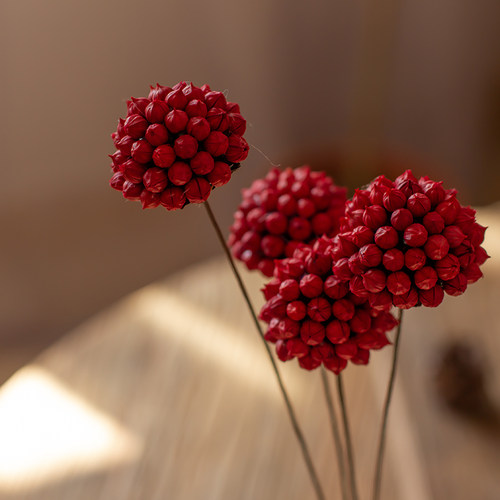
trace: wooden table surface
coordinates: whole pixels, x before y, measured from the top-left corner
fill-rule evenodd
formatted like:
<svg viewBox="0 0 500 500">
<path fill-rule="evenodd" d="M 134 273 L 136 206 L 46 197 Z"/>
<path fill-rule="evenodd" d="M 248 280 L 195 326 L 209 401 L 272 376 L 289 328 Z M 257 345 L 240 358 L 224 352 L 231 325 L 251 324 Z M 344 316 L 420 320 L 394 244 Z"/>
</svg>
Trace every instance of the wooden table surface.
<svg viewBox="0 0 500 500">
<path fill-rule="evenodd" d="M 75 330 L 15 375 L 0 389 L 0 500 L 55 500 L 163 499 L 176 500 L 314 500 L 314 494 L 273 373 L 228 266 L 221 258 L 195 266 L 136 292 Z M 434 377 L 441 347 L 454 338 L 472 341 L 486 360 L 490 399 L 500 407 L 500 321 L 497 315 L 500 302 L 500 212 L 498 208 L 480 210 L 479 221 L 489 226 L 485 246 L 493 258 L 484 265 L 485 278 L 469 288 L 465 296 L 447 299 L 438 309 L 419 308 L 405 313 L 399 370 L 391 412 L 382 497 L 386 500 L 500 500 L 500 442 L 497 434 L 448 409 L 435 391 Z M 374 353 L 368 367 L 351 366 L 344 372 L 361 499 L 370 499 L 376 441 L 392 348 Z M 329 499 L 340 499 L 335 459 L 319 372 L 305 372 L 294 362 L 279 364 Z M 259 290 L 263 282 L 258 274 L 243 273 L 258 308 L 263 303 Z"/>
</svg>

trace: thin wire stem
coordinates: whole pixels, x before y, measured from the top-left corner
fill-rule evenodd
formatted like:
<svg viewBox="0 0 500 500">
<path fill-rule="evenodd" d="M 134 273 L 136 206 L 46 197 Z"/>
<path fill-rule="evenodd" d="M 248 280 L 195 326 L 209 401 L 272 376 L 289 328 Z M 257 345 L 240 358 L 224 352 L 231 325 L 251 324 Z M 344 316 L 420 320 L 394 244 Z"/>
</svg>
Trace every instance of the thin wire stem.
<svg viewBox="0 0 500 500">
<path fill-rule="evenodd" d="M 289 397 L 278 369 L 277 365 L 270 348 L 264 337 L 263 331 L 249 297 L 248 293 L 234 262 L 233 258 L 214 215 L 208 202 L 204 202 L 207 213 L 225 253 L 237 282 L 249 309 L 255 325 L 269 357 L 288 411 L 289 416 L 295 433 L 301 448 L 304 459 L 318 500 L 326 500 L 317 475 L 304 437 L 299 425 Z"/>
<path fill-rule="evenodd" d="M 384 455 L 388 416 L 393 389 L 397 364 L 402 321 L 403 314 L 403 310 L 399 309 L 399 322 L 396 333 L 393 352 L 392 366 L 386 396 L 380 433 L 379 443 L 377 457 L 375 472 L 373 492 L 373 500 L 379 500 L 381 487 L 383 459 Z"/>
<path fill-rule="evenodd" d="M 329 414 L 332 433 L 336 450 L 342 497 L 343 500 L 349 500 L 347 488 L 345 469 L 344 454 L 337 419 L 334 408 L 332 399 L 330 386 L 327 372 L 323 364 L 320 369 L 323 384 L 324 392 Z"/>
<path fill-rule="evenodd" d="M 354 461 L 353 448 L 350 433 L 345 400 L 343 386 L 342 377 L 340 373 L 337 377 L 337 385 L 343 420 L 347 453 L 349 466 L 352 500 L 358 500 L 358 497 L 356 483 L 356 479 Z"/>
</svg>

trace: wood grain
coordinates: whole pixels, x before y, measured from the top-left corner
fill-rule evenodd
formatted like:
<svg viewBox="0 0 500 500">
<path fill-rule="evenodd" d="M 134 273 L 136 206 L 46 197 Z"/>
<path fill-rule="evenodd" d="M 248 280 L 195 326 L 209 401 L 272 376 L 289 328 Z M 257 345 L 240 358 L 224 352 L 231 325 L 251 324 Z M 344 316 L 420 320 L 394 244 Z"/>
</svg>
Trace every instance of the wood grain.
<svg viewBox="0 0 500 500">
<path fill-rule="evenodd" d="M 80 327 L 10 379 L 0 391 L 0 499 L 9 500 L 167 499 L 172 500 L 313 500 L 314 494 L 271 369 L 262 346 L 227 265 L 221 258 L 203 263 L 142 289 Z M 439 349 L 449 339 L 466 337 L 482 347 L 490 367 L 490 387 L 493 400 L 500 402 L 498 355 L 500 344 L 500 323 L 496 316 L 499 300 L 500 267 L 493 259 L 484 266 L 486 277 L 459 298 L 447 298 L 439 309 L 417 309 L 405 314 L 399 371 L 391 413 L 383 488 L 383 500 L 469 499 L 492 500 L 500 499 L 499 443 L 483 430 L 447 409 L 437 398 L 432 380 Z M 390 347 L 373 354 L 369 367 L 350 367 L 345 373 L 346 392 L 351 419 L 361 498 L 370 498 L 376 441 L 391 353 Z M 329 499 L 340 499 L 334 452 L 318 372 L 305 372 L 294 362 L 279 364 Z M 486 246 L 492 256 L 500 257 L 499 210 L 480 212 L 490 225 Z M 75 437 L 75 449 L 57 464 L 53 456 L 65 435 Z M 259 291 L 263 281 L 258 275 L 243 273 L 257 308 L 262 302 Z M 30 460 L 36 451 L 42 457 L 41 464 Z M 87 453 L 78 455 L 78 447 L 87 443 Z"/>
</svg>

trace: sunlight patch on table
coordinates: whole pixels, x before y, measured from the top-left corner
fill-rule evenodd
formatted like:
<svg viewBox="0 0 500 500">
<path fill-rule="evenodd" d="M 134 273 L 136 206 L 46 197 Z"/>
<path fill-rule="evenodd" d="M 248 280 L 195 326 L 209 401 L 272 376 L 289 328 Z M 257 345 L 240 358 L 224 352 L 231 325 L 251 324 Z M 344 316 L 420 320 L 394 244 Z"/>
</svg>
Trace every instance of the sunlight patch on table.
<svg viewBox="0 0 500 500">
<path fill-rule="evenodd" d="M 237 327 L 213 314 L 193 305 L 176 292 L 163 286 L 151 286 L 141 292 L 130 305 L 141 322 L 149 325 L 156 334 L 169 337 L 200 356 L 213 360 L 219 368 L 244 384 L 267 394 L 275 400 L 278 392 L 268 357 L 260 341 L 255 338 L 258 334 L 252 324 L 249 332 Z M 296 366 L 286 367 L 278 360 L 280 370 L 285 372 L 287 368 L 296 368 L 287 371 L 287 378 L 294 387 L 294 393 L 298 395 L 308 389 Z M 274 352 L 274 344 L 271 348 Z"/>
<path fill-rule="evenodd" d="M 142 445 L 140 440 L 113 420 L 70 391 L 48 372 L 38 367 L 28 367 L 19 372 L 0 390 L 0 491 L 25 491 L 77 475 L 103 470 L 136 461 L 141 453 Z"/>
</svg>

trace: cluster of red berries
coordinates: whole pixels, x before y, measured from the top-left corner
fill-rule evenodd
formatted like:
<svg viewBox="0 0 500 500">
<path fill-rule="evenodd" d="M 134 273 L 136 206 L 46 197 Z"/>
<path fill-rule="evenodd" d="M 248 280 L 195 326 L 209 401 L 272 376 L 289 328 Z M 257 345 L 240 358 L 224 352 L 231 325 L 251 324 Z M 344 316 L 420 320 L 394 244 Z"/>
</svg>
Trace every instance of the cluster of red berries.
<svg viewBox="0 0 500 500">
<path fill-rule="evenodd" d="M 212 91 L 208 85 L 199 87 L 181 82 L 171 88 L 159 85 L 152 87 L 147 98 L 133 98 L 127 102 L 127 118 L 120 119 L 117 131 L 111 135 L 117 150 L 111 157 L 114 174 L 109 184 L 115 189 L 123 192 L 124 197 L 130 200 L 140 200 L 144 208 L 154 208 L 161 204 L 168 210 L 181 209 L 188 203 L 201 203 L 207 200 L 212 189 L 228 182 L 232 172 L 247 156 L 249 147 L 243 136 L 246 128 L 246 120 L 242 117 L 238 104 L 227 102 L 223 93 Z"/>
<path fill-rule="evenodd" d="M 385 334 L 397 324 L 396 319 L 388 312 L 372 308 L 366 298 L 358 297 L 350 292 L 348 283 L 341 280 L 333 274 L 332 240 L 324 237 L 317 240 L 313 246 L 302 245 L 297 248 L 292 257 L 277 261 L 273 280 L 264 288 L 264 294 L 267 301 L 260 313 L 260 318 L 269 324 L 265 336 L 266 340 L 275 343 L 278 357 L 284 361 L 297 357 L 300 365 L 309 371 L 323 364 L 328 369 L 338 374 L 346 367 L 348 361 L 358 364 L 368 364 L 370 350 L 379 349 L 389 343 Z"/>
<path fill-rule="evenodd" d="M 243 199 L 234 216 L 234 222 L 230 230 L 229 244 L 235 257 L 245 263 L 249 270 L 258 269 L 266 276 L 272 276 L 274 268 L 274 260 L 291 256 L 299 243 L 311 243 L 322 235 L 333 236 L 339 229 L 341 219 L 344 213 L 346 190 L 336 186 L 324 172 L 312 172 L 307 165 L 294 169 L 288 168 L 282 171 L 274 167 L 264 178 L 254 181 L 250 188 L 242 190 Z"/>
<path fill-rule="evenodd" d="M 480 267 L 489 256 L 481 246 L 486 228 L 475 222 L 475 211 L 469 207 L 464 207 L 456 200 L 456 190 L 442 188 L 442 183 L 433 181 L 426 177 L 418 179 L 408 170 L 393 182 L 383 176 L 376 178 L 367 188 L 358 190 L 347 204 L 341 233 L 335 237 L 333 253 L 335 277 L 349 283 L 350 291 L 356 296 L 368 299 L 371 306 L 377 309 L 387 309 L 393 305 L 405 309 L 420 305 L 435 307 L 441 303 L 445 293 L 454 296 L 462 294 L 470 283 L 477 281 L 482 275 Z"/>
</svg>

